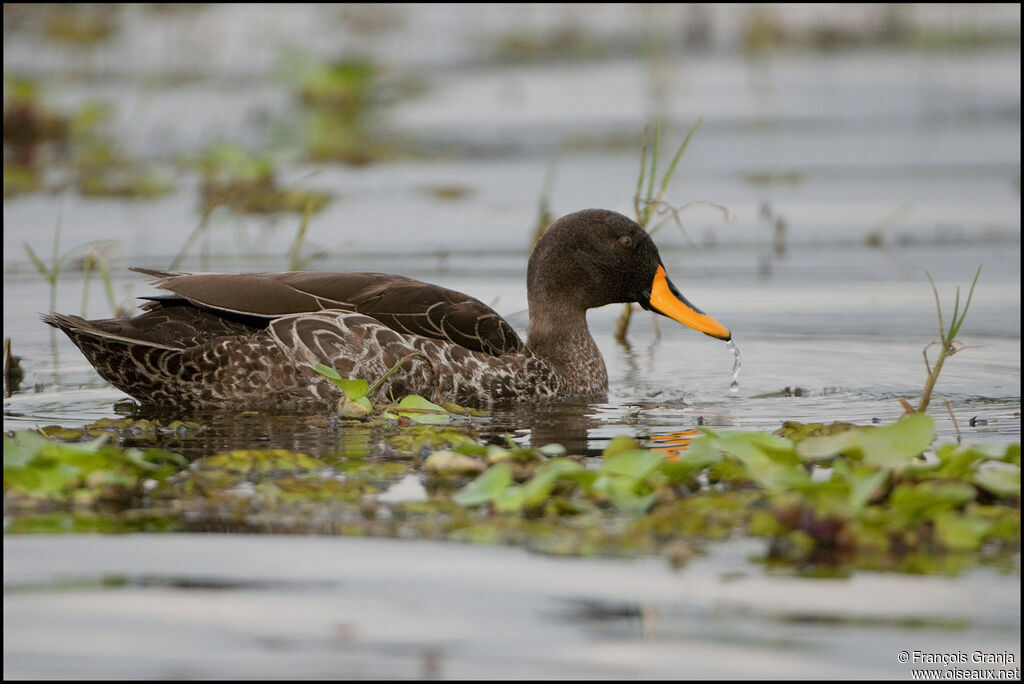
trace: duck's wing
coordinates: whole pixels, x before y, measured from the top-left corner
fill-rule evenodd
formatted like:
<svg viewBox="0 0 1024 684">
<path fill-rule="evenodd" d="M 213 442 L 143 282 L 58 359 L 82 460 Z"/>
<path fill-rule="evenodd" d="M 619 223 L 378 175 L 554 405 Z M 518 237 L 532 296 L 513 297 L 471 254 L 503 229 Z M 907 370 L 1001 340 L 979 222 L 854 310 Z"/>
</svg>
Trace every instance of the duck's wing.
<svg viewBox="0 0 1024 684">
<path fill-rule="evenodd" d="M 525 345 L 511 326 L 491 308 L 474 298 L 456 291 L 398 275 L 366 272 L 336 273 L 312 272 L 260 273 L 183 273 L 152 269 L 134 268 L 139 272 L 152 276 L 156 287 L 170 291 L 174 295 L 147 298 L 163 302 L 183 299 L 200 308 L 247 316 L 270 319 L 291 314 L 329 310 L 351 311 L 372 317 L 396 331 L 451 342 L 472 350 L 495 355 L 525 351 Z"/>
</svg>

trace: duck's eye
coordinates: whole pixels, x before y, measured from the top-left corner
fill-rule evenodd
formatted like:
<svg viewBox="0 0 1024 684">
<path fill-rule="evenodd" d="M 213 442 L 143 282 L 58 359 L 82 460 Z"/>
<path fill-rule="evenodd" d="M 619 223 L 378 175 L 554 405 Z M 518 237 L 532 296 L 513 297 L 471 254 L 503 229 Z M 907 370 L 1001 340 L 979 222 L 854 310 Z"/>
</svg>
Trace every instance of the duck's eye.
<svg viewBox="0 0 1024 684">
<path fill-rule="evenodd" d="M 631 236 L 627 235 L 623 235 L 618 238 L 619 245 L 625 248 L 629 248 L 633 246 L 633 240 Z"/>
</svg>

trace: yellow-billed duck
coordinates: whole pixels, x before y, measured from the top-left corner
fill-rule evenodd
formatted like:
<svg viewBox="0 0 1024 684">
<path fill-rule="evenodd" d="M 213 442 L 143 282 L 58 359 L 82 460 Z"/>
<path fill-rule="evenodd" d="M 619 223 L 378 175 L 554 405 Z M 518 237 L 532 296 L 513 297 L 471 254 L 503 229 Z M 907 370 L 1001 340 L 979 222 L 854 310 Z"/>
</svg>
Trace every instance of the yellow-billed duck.
<svg viewBox="0 0 1024 684">
<path fill-rule="evenodd" d="M 89 320 L 50 312 L 42 320 L 66 333 L 105 380 L 145 404 L 199 408 L 289 408 L 318 403 L 336 404 L 342 390 L 314 370 L 316 363 L 330 366 L 344 378 L 361 378 L 373 383 L 404 357 L 402 368 L 384 382 L 371 401 L 417 393 L 431 399 L 477 406 L 508 400 L 598 398 L 607 393 L 608 381 L 604 360 L 587 327 L 586 310 L 612 303 L 634 302 L 713 337 L 729 341 L 730 331 L 687 301 L 668 278 L 657 249 L 648 234 L 631 219 L 609 210 L 589 209 L 563 216 L 541 236 L 528 262 L 527 285 L 530 318 L 526 343 L 502 317 L 477 299 L 452 290 L 397 275 L 361 272 L 343 273 L 304 272 L 221 274 L 132 269 L 154 277 L 154 285 L 173 294 L 148 297 L 142 315 L 128 319 Z"/>
</svg>

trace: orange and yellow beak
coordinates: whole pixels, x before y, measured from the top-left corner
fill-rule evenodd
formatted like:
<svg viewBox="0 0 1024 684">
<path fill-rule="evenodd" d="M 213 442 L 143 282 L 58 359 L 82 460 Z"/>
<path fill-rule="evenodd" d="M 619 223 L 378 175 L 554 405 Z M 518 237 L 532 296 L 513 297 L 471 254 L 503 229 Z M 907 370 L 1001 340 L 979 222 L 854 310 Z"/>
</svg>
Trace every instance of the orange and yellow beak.
<svg viewBox="0 0 1024 684">
<path fill-rule="evenodd" d="M 648 306 L 655 311 L 675 320 L 689 327 L 713 337 L 727 341 L 731 339 L 731 332 L 709 315 L 705 314 L 694 306 L 680 293 L 669 279 L 663 266 L 659 264 L 652 284 Z"/>
</svg>

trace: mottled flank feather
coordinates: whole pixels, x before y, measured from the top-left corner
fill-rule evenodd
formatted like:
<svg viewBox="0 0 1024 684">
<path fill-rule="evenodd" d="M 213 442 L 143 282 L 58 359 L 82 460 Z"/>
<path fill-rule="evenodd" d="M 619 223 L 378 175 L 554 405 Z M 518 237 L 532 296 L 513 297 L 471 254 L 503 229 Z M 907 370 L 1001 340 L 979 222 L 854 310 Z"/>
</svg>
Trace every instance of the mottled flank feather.
<svg viewBox="0 0 1024 684">
<path fill-rule="evenodd" d="M 182 338 L 198 342 L 190 345 L 144 342 L 118 334 L 124 321 L 87 321 L 74 315 L 46 314 L 42 320 L 66 332 L 104 379 L 130 395 L 152 404 L 203 408 L 230 405 L 245 409 L 290 408 L 326 403 L 332 406 L 341 398 L 340 388 L 313 370 L 316 364 L 328 365 L 345 378 L 363 378 L 373 382 L 404 358 L 400 371 L 386 380 L 370 400 L 380 401 L 416 393 L 437 401 L 448 401 L 477 406 L 528 395 L 551 398 L 561 394 L 561 382 L 551 367 L 528 350 L 498 357 L 420 336 L 403 335 L 368 316 L 331 311 L 277 317 L 264 330 L 207 336 L 203 329 L 184 330 L 181 321 L 159 309 L 132 320 L 155 316 L 174 319 Z M 145 321 L 135 329 L 148 327 L 151 322 Z"/>
</svg>

